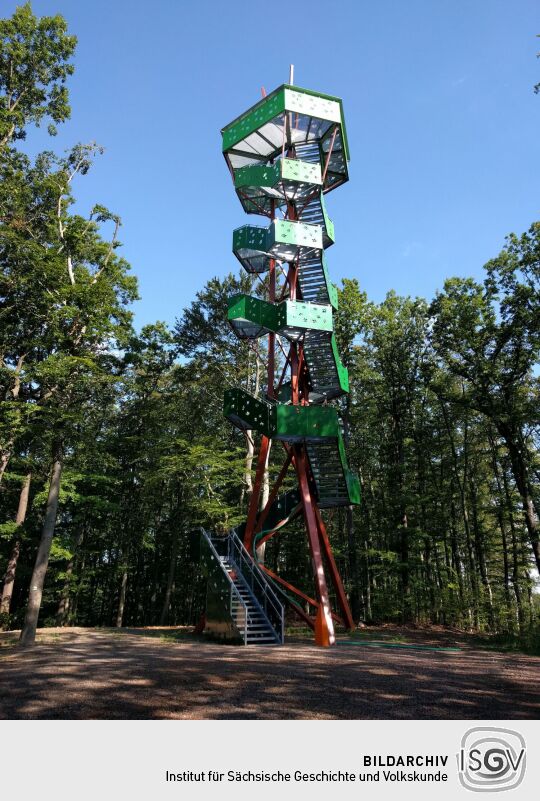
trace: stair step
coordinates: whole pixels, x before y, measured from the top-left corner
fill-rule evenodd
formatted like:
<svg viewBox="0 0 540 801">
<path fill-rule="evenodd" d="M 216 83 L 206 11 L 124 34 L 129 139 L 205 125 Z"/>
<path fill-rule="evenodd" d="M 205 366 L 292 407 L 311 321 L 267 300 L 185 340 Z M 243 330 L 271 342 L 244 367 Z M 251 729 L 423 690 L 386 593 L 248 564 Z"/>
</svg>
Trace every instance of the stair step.
<svg viewBox="0 0 540 801">
<path fill-rule="evenodd" d="M 248 636 L 247 643 L 250 644 L 277 644 L 277 642 L 275 638 L 260 638 L 250 639 Z"/>
<path fill-rule="evenodd" d="M 260 620 L 256 622 L 249 622 L 247 627 L 251 630 L 264 629 L 268 631 L 270 631 L 271 630 L 269 626 L 267 621 L 263 620 Z"/>
<path fill-rule="evenodd" d="M 264 622 L 268 625 L 267 621 L 263 615 L 254 611 L 250 611 L 248 608 L 247 613 L 248 619 L 254 622 Z M 239 612 L 243 612 L 244 608 L 242 607 L 238 607 L 232 610 L 237 613 Z"/>
<path fill-rule="evenodd" d="M 274 637 L 274 633 L 268 625 L 264 628 L 248 628 L 248 635 L 260 637 L 270 636 Z"/>
<path fill-rule="evenodd" d="M 263 623 L 268 626 L 268 623 L 264 616 L 251 613 L 250 613 L 248 609 L 247 614 L 248 620 L 254 623 Z M 241 611 L 243 610 L 237 609 L 236 608 L 235 612 Z"/>
</svg>

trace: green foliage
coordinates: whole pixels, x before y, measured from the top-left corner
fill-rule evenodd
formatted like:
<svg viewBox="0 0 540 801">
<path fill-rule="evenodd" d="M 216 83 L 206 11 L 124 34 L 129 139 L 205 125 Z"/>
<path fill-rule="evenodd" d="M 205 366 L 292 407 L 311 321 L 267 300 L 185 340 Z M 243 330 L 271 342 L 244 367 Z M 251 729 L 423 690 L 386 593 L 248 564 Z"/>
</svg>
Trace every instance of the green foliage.
<svg viewBox="0 0 540 801">
<path fill-rule="evenodd" d="M 17 531 L 19 527 L 15 521 L 9 521 L 9 520 L 3 523 L 0 523 L 0 537 L 11 541 L 14 535 Z"/>
<path fill-rule="evenodd" d="M 18 7 L 10 19 L 0 19 L 0 147 L 13 140 L 24 139 L 26 135 L 26 127 L 31 123 L 39 125 L 46 116 L 53 121 L 49 126 L 49 132 L 55 134 L 54 123 L 64 122 L 70 115 L 66 78 L 73 73 L 74 68 L 70 61 L 76 47 L 76 37 L 68 35 L 66 20 L 60 16 L 36 18 L 32 11 L 30 2 Z"/>
<path fill-rule="evenodd" d="M 339 308 L 334 321 L 334 330 L 340 354 L 344 364 L 348 367 L 352 361 L 353 347 L 357 339 L 365 329 L 367 320 L 370 310 L 366 293 L 361 291 L 357 279 L 344 279 L 342 287 L 339 291 Z"/>
</svg>

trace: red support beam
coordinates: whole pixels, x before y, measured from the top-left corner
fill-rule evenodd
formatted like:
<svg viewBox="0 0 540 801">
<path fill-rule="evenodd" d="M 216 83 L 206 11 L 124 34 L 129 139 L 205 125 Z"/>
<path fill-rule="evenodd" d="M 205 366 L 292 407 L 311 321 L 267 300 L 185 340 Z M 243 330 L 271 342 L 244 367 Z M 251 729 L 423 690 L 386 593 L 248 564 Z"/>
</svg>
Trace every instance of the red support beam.
<svg viewBox="0 0 540 801">
<path fill-rule="evenodd" d="M 320 604 L 317 601 L 298 589 L 267 567 L 262 565 L 258 565 L 262 570 L 274 580 L 309 604 L 316 610 Z"/>
<path fill-rule="evenodd" d="M 315 620 L 310 617 L 309 614 L 304 611 L 301 606 L 287 599 L 289 604 L 304 622 L 313 630 L 315 629 Z M 301 592 L 299 591 L 268 568 L 260 564 L 260 568 L 274 580 L 291 591 L 301 596 Z M 310 601 L 310 599 L 305 595 L 306 600 Z M 313 606 L 317 606 L 316 601 Z"/>
<path fill-rule="evenodd" d="M 292 343 L 290 348 L 291 376 L 291 401 L 293 405 L 299 405 L 299 362 L 296 344 Z"/>
<path fill-rule="evenodd" d="M 338 126 L 335 126 L 332 137 L 329 149 L 327 155 L 324 168 L 322 175 L 322 179 L 323 185 L 326 178 L 327 171 L 329 166 L 331 156 L 338 128 Z"/>
<path fill-rule="evenodd" d="M 277 394 L 281 388 L 286 372 L 288 365 L 289 367 L 291 353 L 289 348 L 289 352 L 287 355 L 286 359 L 281 376 L 275 391 L 277 397 Z"/>
<path fill-rule="evenodd" d="M 253 204 L 253 205 L 261 216 L 265 216 L 271 219 L 273 218 L 273 214 L 269 211 L 266 210 L 261 206 L 251 197 L 250 197 L 243 192 L 239 190 L 239 195 L 245 200 Z"/>
<path fill-rule="evenodd" d="M 330 574 L 338 602 L 340 608 L 343 616 L 344 623 L 347 629 L 354 629 L 354 623 L 346 594 L 343 585 L 333 554 L 331 546 L 323 519 L 319 508 L 315 505 L 315 511 L 322 549 L 325 554 Z"/>
<path fill-rule="evenodd" d="M 275 333 L 271 332 L 268 335 L 268 360 L 267 383 L 267 397 L 274 398 L 275 367 L 275 347 L 276 337 Z M 274 304 L 276 296 L 276 262 L 272 258 L 269 263 L 270 268 L 269 273 L 269 299 Z M 272 202 L 272 213 L 274 210 L 274 202 Z"/>
<path fill-rule="evenodd" d="M 281 529 L 287 520 L 291 521 L 290 520 L 298 514 L 301 509 L 296 506 L 289 518 L 285 518 L 277 523 L 275 527 L 261 538 L 260 540 L 257 540 L 257 547 L 265 543 L 277 534 L 280 533 Z"/>
<path fill-rule="evenodd" d="M 315 609 L 318 610 L 320 605 L 317 601 L 298 589 L 271 570 L 265 566 L 259 565 L 262 570 L 274 580 L 306 602 Z M 336 614 L 332 612 L 332 618 L 337 622 L 343 625 L 343 620 Z M 312 622 L 312 628 L 316 627 L 314 619 Z"/>
<path fill-rule="evenodd" d="M 335 636 L 329 598 L 321 552 L 317 520 L 308 480 L 308 474 L 307 459 L 303 445 L 295 445 L 293 449 L 296 457 L 296 467 L 306 527 L 310 549 L 316 591 L 319 602 L 316 623 L 315 634 L 316 644 L 323 646 L 335 645 Z"/>
<path fill-rule="evenodd" d="M 292 458 L 292 452 L 287 458 L 275 482 L 265 507 L 260 514 L 255 530 L 255 534 L 263 529 L 263 525 L 267 517 L 271 507 L 277 496 L 280 487 L 286 474 Z"/>
</svg>

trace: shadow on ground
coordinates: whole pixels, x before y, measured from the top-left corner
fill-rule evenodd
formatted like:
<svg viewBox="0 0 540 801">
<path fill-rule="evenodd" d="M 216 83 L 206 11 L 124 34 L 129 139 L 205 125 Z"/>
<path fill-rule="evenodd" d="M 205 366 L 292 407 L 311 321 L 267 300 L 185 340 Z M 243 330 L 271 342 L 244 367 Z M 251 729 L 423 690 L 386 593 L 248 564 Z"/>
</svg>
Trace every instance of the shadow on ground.
<svg viewBox="0 0 540 801">
<path fill-rule="evenodd" d="M 333 649 L 319 649 L 308 643 L 296 642 L 280 647 L 234 647 L 182 638 L 175 642 L 125 633 L 77 629 L 49 635 L 32 649 L 7 648 L 0 650 L 0 719 L 169 719 L 516 719 L 539 718 L 540 698 L 537 682 L 540 666 L 540 657 L 479 651 L 428 651 L 365 647 L 343 644 Z"/>
</svg>

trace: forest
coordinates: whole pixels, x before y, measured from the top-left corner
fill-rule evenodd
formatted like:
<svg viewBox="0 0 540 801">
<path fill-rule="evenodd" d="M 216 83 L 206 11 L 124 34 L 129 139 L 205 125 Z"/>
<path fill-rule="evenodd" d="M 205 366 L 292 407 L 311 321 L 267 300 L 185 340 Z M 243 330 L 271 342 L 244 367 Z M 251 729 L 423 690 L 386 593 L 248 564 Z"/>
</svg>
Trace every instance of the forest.
<svg viewBox="0 0 540 801">
<path fill-rule="evenodd" d="M 31 159 L 23 147 L 37 125 L 48 126 L 50 134 L 70 116 L 69 82 L 77 42 L 61 16 L 37 18 L 28 3 L 0 23 L 0 526 L 1 627 L 22 630 L 23 643 L 32 644 L 37 626 L 144 626 L 196 624 L 204 605 L 205 583 L 190 534 L 197 527 L 224 531 L 243 522 L 252 486 L 258 441 L 235 430 L 223 417 L 223 389 L 237 385 L 264 394 L 265 354 L 236 339 L 227 322 L 227 298 L 233 294 L 258 292 L 253 276 L 242 273 L 214 276 L 174 320 L 135 328 L 133 313 L 138 294 L 135 272 L 120 253 L 121 216 L 97 202 L 85 215 L 74 210 L 77 188 L 103 150 L 97 144 L 76 143 L 68 153 L 46 151 Z M 341 281 L 336 327 L 339 348 L 350 375 L 351 393 L 340 405 L 351 467 L 360 474 L 362 505 L 324 514 L 355 621 L 367 624 L 387 622 L 448 626 L 523 639 L 539 639 L 540 501 L 540 222 L 532 222 L 528 230 L 492 244 L 494 256 L 484 267 L 482 280 L 451 276 L 434 298 L 401 297 L 391 291 L 380 304 L 369 299 L 356 278 Z M 302 533 L 294 526 L 268 544 L 264 561 L 299 586 L 309 587 L 309 556 Z M 268 484 L 282 465 L 270 452 Z M 370 267 L 358 263 L 356 275 Z"/>
</svg>

